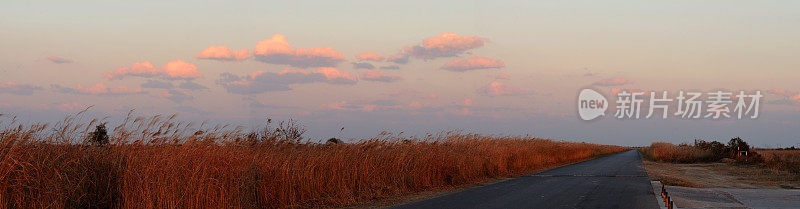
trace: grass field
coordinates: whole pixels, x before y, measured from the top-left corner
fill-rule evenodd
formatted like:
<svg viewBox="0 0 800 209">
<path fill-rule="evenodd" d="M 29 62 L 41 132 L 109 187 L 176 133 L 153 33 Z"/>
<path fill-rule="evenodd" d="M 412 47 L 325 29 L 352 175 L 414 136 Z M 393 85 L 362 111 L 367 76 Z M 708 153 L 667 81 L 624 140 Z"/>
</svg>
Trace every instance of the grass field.
<svg viewBox="0 0 800 209">
<path fill-rule="evenodd" d="M 652 179 L 659 180 L 668 185 L 695 187 L 759 188 L 778 188 L 782 186 L 798 187 L 800 178 L 800 150 L 762 149 L 750 149 L 747 156 L 736 155 L 730 145 L 724 145 L 720 143 L 709 143 L 698 140 L 694 145 L 685 144 L 675 145 L 670 143 L 658 142 L 653 143 L 648 147 L 638 149 L 643 157 L 652 162 L 645 162 L 648 172 Z"/>
<path fill-rule="evenodd" d="M 787 150 L 765 149 L 759 149 L 754 150 L 761 155 L 763 159 L 763 164 L 769 167 L 777 169 L 786 170 L 796 173 L 800 173 L 800 150 Z"/>
<path fill-rule="evenodd" d="M 303 134 L 282 123 L 276 128 L 267 127 L 263 132 L 244 132 L 242 128 L 175 122 L 173 117 L 128 118 L 122 123 L 108 130 L 108 144 L 92 142 L 95 127 L 101 123 L 97 120 L 83 122 L 77 115 L 55 124 L 20 125 L 14 118 L 2 117 L 0 131 L 0 208 L 238 208 L 337 207 L 363 203 L 406 194 L 458 187 L 501 177 L 520 175 L 626 150 L 622 147 L 582 143 L 561 142 L 527 137 L 488 136 L 474 134 L 444 133 L 419 137 L 402 137 L 387 133 L 368 139 L 358 139 L 351 143 L 321 143 L 311 140 L 289 137 Z"/>
</svg>

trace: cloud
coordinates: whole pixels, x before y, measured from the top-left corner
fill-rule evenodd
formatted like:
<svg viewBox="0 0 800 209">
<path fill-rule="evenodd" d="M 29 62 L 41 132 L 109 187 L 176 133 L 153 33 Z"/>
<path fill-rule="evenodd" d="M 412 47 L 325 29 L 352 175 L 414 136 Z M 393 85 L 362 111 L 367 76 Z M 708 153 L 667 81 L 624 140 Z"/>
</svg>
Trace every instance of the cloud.
<svg viewBox="0 0 800 209">
<path fill-rule="evenodd" d="M 471 99 L 467 98 L 463 100 L 464 101 L 458 102 L 454 105 L 456 106 L 459 107 L 470 107 L 474 105 L 474 103 Z"/>
<path fill-rule="evenodd" d="M 189 90 L 204 90 L 209 88 L 200 84 L 195 83 L 187 80 L 188 81 L 182 82 L 184 83 L 179 84 L 178 88 Z"/>
<path fill-rule="evenodd" d="M 388 74 L 380 71 L 368 70 L 359 73 L 359 77 L 363 80 L 369 81 L 386 82 L 392 82 L 396 81 L 401 80 L 401 77 Z"/>
<path fill-rule="evenodd" d="M 397 70 L 401 68 L 397 65 L 390 65 L 388 66 L 381 66 L 380 69 L 389 70 Z"/>
<path fill-rule="evenodd" d="M 405 64 L 409 62 L 409 56 L 405 55 L 399 55 L 401 56 L 395 56 L 389 57 L 388 56 L 387 61 L 390 62 L 398 64 Z"/>
<path fill-rule="evenodd" d="M 254 49 L 254 55 L 256 60 L 271 64 L 288 65 L 299 68 L 318 67 L 335 67 L 338 63 L 346 60 L 340 52 L 336 51 L 330 47 L 323 47 L 309 48 L 305 49 L 301 48 L 296 49 L 292 47 L 286 39 L 284 35 L 280 34 L 276 34 L 270 39 L 263 40 L 256 45 Z"/>
<path fill-rule="evenodd" d="M 510 79 L 510 76 L 504 73 L 501 73 L 499 74 L 493 78 L 497 79 L 506 80 Z"/>
<path fill-rule="evenodd" d="M 361 62 L 356 62 L 352 64 L 355 69 L 375 69 L 375 66 L 369 63 Z"/>
<path fill-rule="evenodd" d="M 203 59 L 207 59 L 221 61 L 223 62 L 228 61 L 239 61 L 247 59 L 247 58 L 251 57 L 249 50 L 250 49 L 232 50 L 226 46 L 214 46 L 212 45 L 199 53 L 195 58 Z"/>
<path fill-rule="evenodd" d="M 55 108 L 63 112 L 73 112 L 79 110 L 85 109 L 87 107 L 77 102 L 73 102 L 75 101 L 71 102 L 67 102 L 59 103 L 54 104 Z"/>
<path fill-rule="evenodd" d="M 44 59 L 46 59 L 54 63 L 58 64 L 73 63 L 74 61 L 70 59 L 61 57 L 53 56 L 49 56 Z"/>
<path fill-rule="evenodd" d="M 525 91 L 517 87 L 505 84 L 500 82 L 494 81 L 485 86 L 478 89 L 478 93 L 483 95 L 492 96 L 507 96 L 522 95 L 527 93 Z"/>
<path fill-rule="evenodd" d="M 631 93 L 629 94 L 637 93 L 641 93 L 644 95 L 649 95 L 649 92 L 645 90 L 639 89 L 618 88 L 611 88 L 611 92 L 612 96 L 616 97 L 619 93 L 624 92 Z"/>
<path fill-rule="evenodd" d="M 291 90 L 290 85 L 296 84 L 320 82 L 333 84 L 346 85 L 351 85 L 357 83 L 358 79 L 353 75 L 349 73 L 340 71 L 334 68 L 321 67 L 310 72 L 302 69 L 294 70 L 288 69 L 278 72 L 257 71 L 248 76 L 239 76 L 228 73 L 223 73 L 217 83 L 225 88 L 229 93 L 244 94 L 255 94 L 274 91 L 286 91 Z"/>
<path fill-rule="evenodd" d="M 626 79 L 618 77 L 614 77 L 612 78 L 604 79 L 593 83 L 593 85 L 600 86 L 617 86 L 629 84 L 632 84 L 632 82 Z"/>
<path fill-rule="evenodd" d="M 160 68 L 155 67 L 154 65 L 147 61 L 133 64 L 129 66 L 122 67 L 108 72 L 104 74 L 104 77 L 110 80 L 120 80 L 127 76 L 132 76 L 150 78 L 159 78 L 173 80 L 178 79 L 189 80 L 203 77 L 202 73 L 199 72 L 197 67 L 194 64 L 185 62 L 181 60 L 175 60 L 166 64 Z"/>
<path fill-rule="evenodd" d="M 362 61 L 382 61 L 386 59 L 386 58 L 377 54 L 373 52 L 366 52 L 368 53 L 363 53 L 356 56 L 356 58 Z"/>
<path fill-rule="evenodd" d="M 472 70 L 482 69 L 501 68 L 505 67 L 505 64 L 501 61 L 483 57 L 474 56 L 474 57 L 467 59 L 455 59 L 448 63 L 443 66 L 442 69 L 453 71 L 460 71 L 460 72 Z"/>
<path fill-rule="evenodd" d="M 101 83 L 96 84 L 91 86 L 85 87 L 79 84 L 76 88 L 64 87 L 57 84 L 51 85 L 51 89 L 56 92 L 68 94 L 93 95 L 104 96 L 116 96 L 136 94 L 144 93 L 141 88 L 137 88 L 133 89 L 123 86 L 113 87 L 108 87 Z"/>
<path fill-rule="evenodd" d="M 181 103 L 185 101 L 190 101 L 194 100 L 194 97 L 192 96 L 187 92 L 180 90 L 165 90 L 160 92 L 155 96 L 162 98 L 168 99 L 176 103 Z"/>
<path fill-rule="evenodd" d="M 776 89 L 772 89 L 767 91 L 769 93 L 777 95 L 783 97 L 781 100 L 775 101 L 771 101 L 771 103 L 778 104 L 800 104 L 800 93 L 795 92 L 786 90 Z"/>
<path fill-rule="evenodd" d="M 35 91 L 43 89 L 40 87 L 27 84 L 21 84 L 14 82 L 7 82 L 4 84 L 5 83 L 0 83 L 0 94 L 5 93 L 20 95 L 32 95 Z"/>
<path fill-rule="evenodd" d="M 795 93 L 790 91 L 779 89 L 771 89 L 766 92 L 773 94 L 786 97 L 791 97 L 795 95 Z"/>
<path fill-rule="evenodd" d="M 312 71 L 313 74 L 324 74 L 327 83 L 338 84 L 354 84 L 359 80 L 354 76 L 347 72 L 342 72 L 334 68 L 326 67 L 322 67 Z"/>
<path fill-rule="evenodd" d="M 149 88 L 166 89 L 170 89 L 174 88 L 174 85 L 173 84 L 169 82 L 165 82 L 161 81 L 148 79 L 147 82 L 141 84 L 140 87 L 143 88 Z"/>
<path fill-rule="evenodd" d="M 402 54 L 408 56 L 421 59 L 432 59 L 440 57 L 451 57 L 456 56 L 468 50 L 478 48 L 483 46 L 485 42 L 489 42 L 489 39 L 476 36 L 463 36 L 453 33 L 442 33 L 437 36 L 424 39 L 422 44 L 405 47 Z"/>
</svg>

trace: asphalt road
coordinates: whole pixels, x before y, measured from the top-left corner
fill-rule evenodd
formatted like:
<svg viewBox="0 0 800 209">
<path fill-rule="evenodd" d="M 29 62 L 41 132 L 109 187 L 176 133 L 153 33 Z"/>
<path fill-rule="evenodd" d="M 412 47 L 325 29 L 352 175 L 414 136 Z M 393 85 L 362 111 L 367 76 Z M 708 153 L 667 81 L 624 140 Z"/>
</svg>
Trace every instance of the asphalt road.
<svg viewBox="0 0 800 209">
<path fill-rule="evenodd" d="M 508 180 L 484 186 L 473 188 L 458 192 L 396 207 L 394 208 L 420 208 L 424 209 L 457 208 L 591 208 L 660 208 L 637 151 L 632 150 L 626 152 L 582 162 Z"/>
</svg>

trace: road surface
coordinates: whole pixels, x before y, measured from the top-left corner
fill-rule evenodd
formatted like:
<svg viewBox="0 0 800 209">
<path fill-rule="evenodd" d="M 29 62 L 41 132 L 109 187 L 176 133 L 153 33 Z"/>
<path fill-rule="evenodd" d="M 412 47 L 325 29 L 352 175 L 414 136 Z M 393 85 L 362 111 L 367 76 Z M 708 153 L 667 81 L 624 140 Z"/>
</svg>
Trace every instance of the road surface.
<svg viewBox="0 0 800 209">
<path fill-rule="evenodd" d="M 659 207 L 640 157 L 636 149 L 626 152 L 582 162 L 508 180 L 489 185 L 474 188 L 434 198 L 399 206 L 394 208 L 417 208 L 428 209 L 451 208 L 616 208 L 659 208 Z"/>
</svg>

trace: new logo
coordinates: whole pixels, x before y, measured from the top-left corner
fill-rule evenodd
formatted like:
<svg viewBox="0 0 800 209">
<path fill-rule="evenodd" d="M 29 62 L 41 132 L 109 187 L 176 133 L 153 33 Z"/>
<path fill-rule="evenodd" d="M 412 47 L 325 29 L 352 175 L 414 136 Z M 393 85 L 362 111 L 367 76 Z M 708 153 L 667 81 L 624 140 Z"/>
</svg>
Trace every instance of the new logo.
<svg viewBox="0 0 800 209">
<path fill-rule="evenodd" d="M 578 111 L 579 115 L 582 120 L 591 120 L 604 115 L 609 105 L 607 100 L 604 96 L 597 92 L 591 89 L 583 89 L 580 93 L 578 99 Z"/>
</svg>

